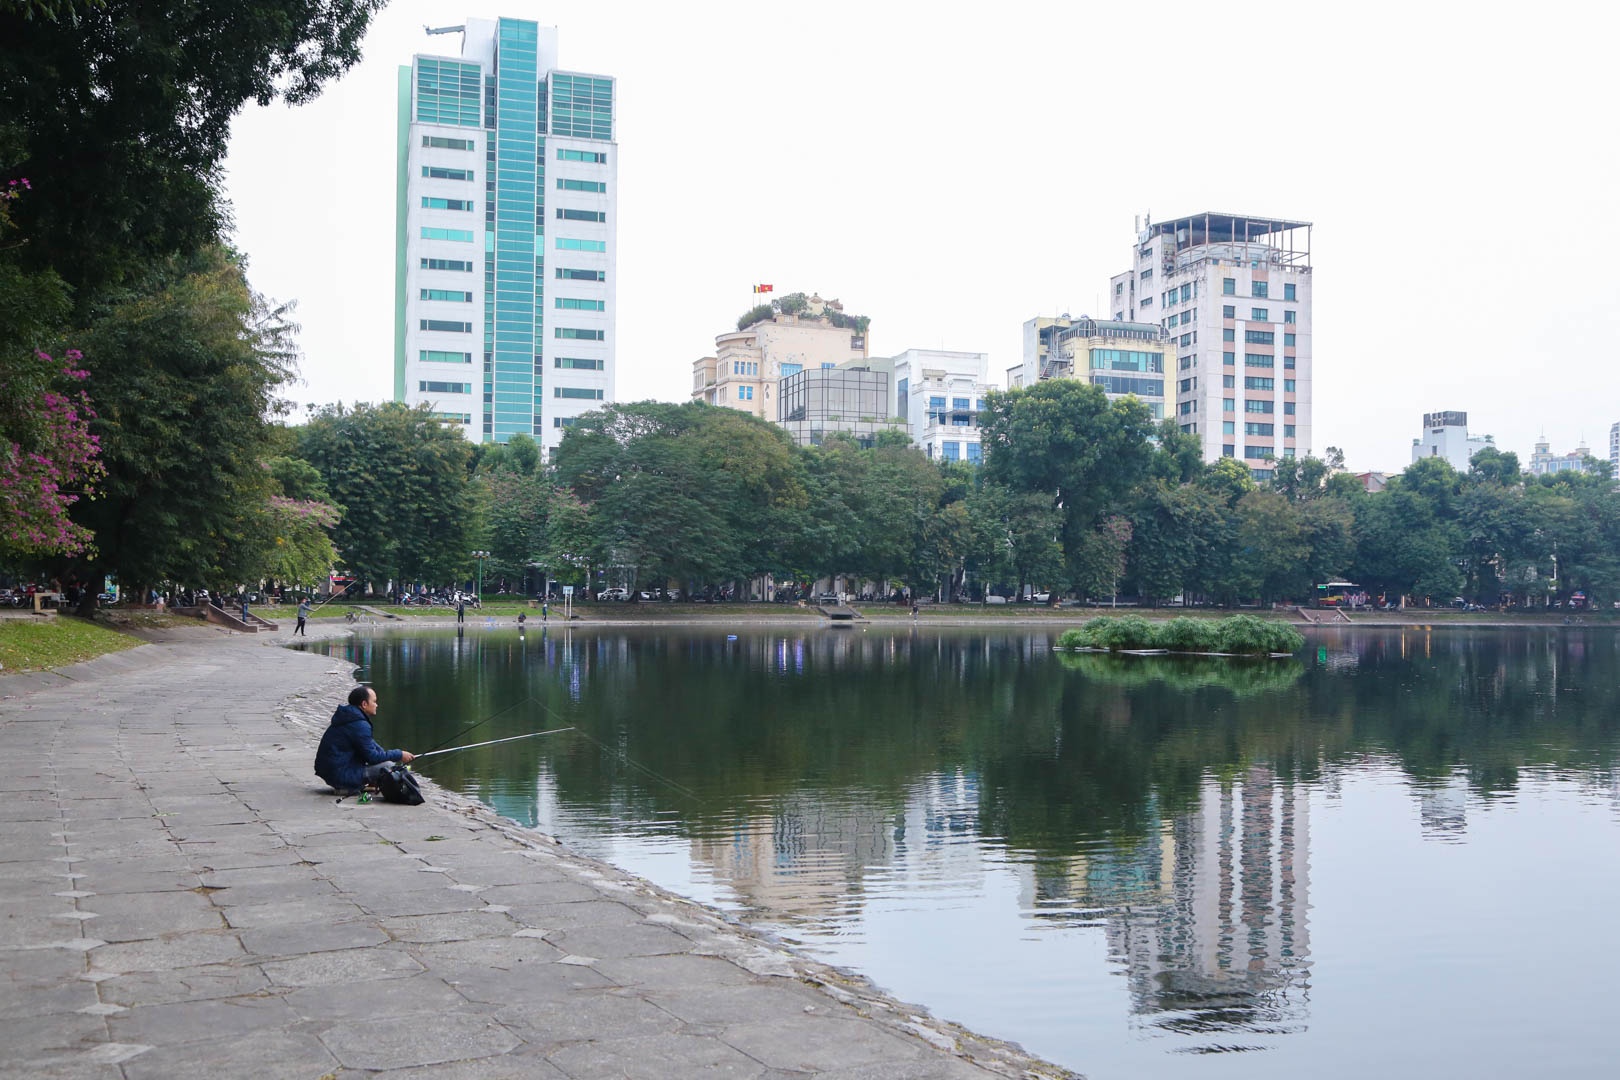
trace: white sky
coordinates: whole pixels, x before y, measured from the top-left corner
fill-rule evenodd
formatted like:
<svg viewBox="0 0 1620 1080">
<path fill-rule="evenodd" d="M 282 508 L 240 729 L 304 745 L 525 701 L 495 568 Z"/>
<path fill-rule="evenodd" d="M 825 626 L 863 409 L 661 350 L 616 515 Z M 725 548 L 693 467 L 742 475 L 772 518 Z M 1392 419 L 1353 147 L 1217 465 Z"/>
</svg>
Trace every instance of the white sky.
<svg viewBox="0 0 1620 1080">
<path fill-rule="evenodd" d="M 559 25 L 562 67 L 618 78 L 618 400 L 686 400 L 694 361 L 754 302 L 753 283 L 841 299 L 849 313 L 871 315 L 873 356 L 919 346 L 989 352 L 994 382 L 1019 360 L 1023 320 L 1063 312 L 1105 315 L 1107 278 L 1129 266 L 1136 215 L 1162 220 L 1210 209 L 1313 221 L 1315 446 L 1342 446 L 1353 470 L 1403 468 L 1426 410 L 1466 409 L 1471 429 L 1526 460 L 1540 431 L 1563 453 L 1583 438 L 1603 458 L 1620 405 L 1614 317 L 1620 220 L 1612 195 L 1620 158 L 1608 109 L 1613 61 L 1588 5 L 1403 4 L 957 3 L 582 2 L 554 5 L 512 0 L 495 7 L 394 0 L 372 26 L 362 62 L 309 107 L 249 108 L 235 123 L 226 183 L 255 288 L 298 307 L 305 383 L 289 394 L 299 403 L 387 399 L 392 391 L 396 69 L 416 52 L 456 55 L 459 36 L 426 37 L 421 28 L 499 14 Z"/>
</svg>

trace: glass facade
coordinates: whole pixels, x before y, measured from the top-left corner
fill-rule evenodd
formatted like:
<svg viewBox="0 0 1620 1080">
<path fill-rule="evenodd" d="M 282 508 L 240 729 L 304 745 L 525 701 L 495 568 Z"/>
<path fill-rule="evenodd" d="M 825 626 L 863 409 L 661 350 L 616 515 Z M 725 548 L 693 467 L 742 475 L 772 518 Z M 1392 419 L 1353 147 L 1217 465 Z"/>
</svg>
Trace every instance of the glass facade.
<svg viewBox="0 0 1620 1080">
<path fill-rule="evenodd" d="M 613 81 L 609 79 L 552 72 L 549 80 L 550 132 L 555 135 L 608 141 L 612 139 Z"/>
<path fill-rule="evenodd" d="M 416 106 L 416 122 L 443 124 L 477 128 L 481 122 L 481 73 L 478 65 L 422 56 L 417 63 Z"/>
<path fill-rule="evenodd" d="M 486 283 L 494 284 L 485 307 L 493 317 L 486 320 L 486 440 L 504 443 L 517 433 L 539 436 L 543 391 L 535 360 L 541 349 L 543 309 L 538 302 L 543 286 L 543 254 L 535 244 L 544 200 L 544 150 L 539 128 L 538 24 L 521 20 L 500 19 L 498 25 L 495 56 L 495 123 L 493 140 L 494 216 L 492 242 L 485 258 L 492 264 L 494 275 L 486 274 Z"/>
</svg>

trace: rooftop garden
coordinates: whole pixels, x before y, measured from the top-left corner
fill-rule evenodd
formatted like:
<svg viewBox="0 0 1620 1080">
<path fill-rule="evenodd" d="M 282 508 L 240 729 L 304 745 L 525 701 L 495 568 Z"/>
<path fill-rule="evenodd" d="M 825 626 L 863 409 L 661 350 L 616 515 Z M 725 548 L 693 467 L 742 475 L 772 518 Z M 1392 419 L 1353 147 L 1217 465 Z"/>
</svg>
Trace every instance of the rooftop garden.
<svg viewBox="0 0 1620 1080">
<path fill-rule="evenodd" d="M 757 305 L 738 319 L 737 330 L 742 331 L 779 314 L 807 318 L 819 318 L 838 328 L 848 329 L 863 335 L 867 332 L 871 318 L 863 315 L 857 316 L 846 314 L 839 300 L 823 301 L 818 295 L 810 296 L 799 292 L 784 295 L 768 304 Z"/>
</svg>

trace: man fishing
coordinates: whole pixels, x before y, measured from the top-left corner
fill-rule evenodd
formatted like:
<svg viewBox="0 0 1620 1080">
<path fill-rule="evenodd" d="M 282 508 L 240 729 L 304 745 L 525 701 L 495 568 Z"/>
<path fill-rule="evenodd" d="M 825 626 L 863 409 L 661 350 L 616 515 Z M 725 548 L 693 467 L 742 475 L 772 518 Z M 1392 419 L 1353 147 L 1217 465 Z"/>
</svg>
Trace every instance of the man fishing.
<svg viewBox="0 0 1620 1080">
<path fill-rule="evenodd" d="M 366 785 L 375 783 L 385 764 L 392 762 L 410 763 L 416 755 L 401 749 L 385 750 L 374 741 L 371 720 L 377 712 L 378 700 L 371 687 L 357 686 L 349 694 L 347 704 L 338 707 L 320 741 L 314 764 L 315 773 L 341 795 L 358 794 Z"/>
</svg>

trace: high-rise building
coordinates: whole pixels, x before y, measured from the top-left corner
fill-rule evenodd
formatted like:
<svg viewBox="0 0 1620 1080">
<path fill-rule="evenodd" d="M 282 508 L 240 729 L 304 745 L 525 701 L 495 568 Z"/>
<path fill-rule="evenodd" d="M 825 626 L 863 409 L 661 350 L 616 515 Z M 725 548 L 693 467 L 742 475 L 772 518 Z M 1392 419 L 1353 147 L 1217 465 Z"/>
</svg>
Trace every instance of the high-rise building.
<svg viewBox="0 0 1620 1080">
<path fill-rule="evenodd" d="M 1200 437 L 1206 460 L 1228 455 L 1246 463 L 1257 478 L 1268 478 L 1274 470 L 1267 460 L 1309 455 L 1312 435 L 1312 270 L 1310 258 L 1311 222 L 1206 212 L 1163 222 L 1150 222 L 1138 230 L 1131 269 L 1111 279 L 1111 306 L 1116 321 L 1159 322 L 1176 344 L 1174 415 L 1181 429 Z"/>
<path fill-rule="evenodd" d="M 1458 473 L 1468 473 L 1473 455 L 1486 448 L 1495 446 L 1492 435 L 1469 436 L 1467 412 L 1453 410 L 1423 414 L 1424 435 L 1412 441 L 1412 462 L 1424 457 L 1440 457 L 1446 459 Z"/>
<path fill-rule="evenodd" d="M 1620 481 L 1620 421 L 1611 426 L 1609 434 L 1609 461 L 1611 465 L 1611 476 Z"/>
<path fill-rule="evenodd" d="M 549 451 L 578 415 L 614 400 L 615 359 L 616 145 L 614 138 L 614 79 L 558 70 L 557 30 L 522 19 L 497 18 L 429 32 L 462 34 L 460 56 L 418 55 L 400 71 L 397 163 L 395 400 L 424 403 L 475 441 L 505 442 L 517 433 L 531 435 Z"/>
</svg>

